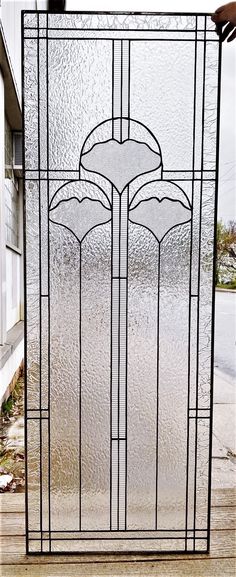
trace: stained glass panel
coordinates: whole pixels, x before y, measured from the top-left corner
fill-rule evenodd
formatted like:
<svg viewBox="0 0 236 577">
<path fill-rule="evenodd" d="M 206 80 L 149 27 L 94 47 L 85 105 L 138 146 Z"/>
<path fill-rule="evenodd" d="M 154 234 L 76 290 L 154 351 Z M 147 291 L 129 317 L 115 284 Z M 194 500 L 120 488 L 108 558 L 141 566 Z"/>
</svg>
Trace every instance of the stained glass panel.
<svg viewBox="0 0 236 577">
<path fill-rule="evenodd" d="M 207 15 L 92 13 L 69 13 L 25 12 L 23 18 L 24 159 L 26 251 L 27 453 L 27 550 L 32 553 L 104 551 L 205 551 L 209 549 L 212 406 L 212 363 L 214 248 L 215 215 L 216 211 L 220 59 L 220 44 Z"/>
</svg>

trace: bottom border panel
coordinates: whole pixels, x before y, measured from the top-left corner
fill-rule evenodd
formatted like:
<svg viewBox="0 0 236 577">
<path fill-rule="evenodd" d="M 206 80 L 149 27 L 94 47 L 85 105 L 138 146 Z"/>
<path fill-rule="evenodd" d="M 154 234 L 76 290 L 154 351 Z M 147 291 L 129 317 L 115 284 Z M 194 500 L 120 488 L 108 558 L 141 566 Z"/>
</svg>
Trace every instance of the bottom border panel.
<svg viewBox="0 0 236 577">
<path fill-rule="evenodd" d="M 180 538 L 178 539 L 173 538 L 169 539 L 145 539 L 141 538 L 131 539 L 120 539 L 118 543 L 116 539 L 111 539 L 92 541 L 88 538 L 87 540 L 73 539 L 59 539 L 43 540 L 42 544 L 40 540 L 29 540 L 28 547 L 28 553 L 36 554 L 41 553 L 60 554 L 101 553 L 164 553 L 204 553 L 208 552 L 207 539 L 196 538 L 195 543 L 195 549 L 193 540 L 189 540 L 186 550 L 185 543 L 185 539 Z"/>
</svg>

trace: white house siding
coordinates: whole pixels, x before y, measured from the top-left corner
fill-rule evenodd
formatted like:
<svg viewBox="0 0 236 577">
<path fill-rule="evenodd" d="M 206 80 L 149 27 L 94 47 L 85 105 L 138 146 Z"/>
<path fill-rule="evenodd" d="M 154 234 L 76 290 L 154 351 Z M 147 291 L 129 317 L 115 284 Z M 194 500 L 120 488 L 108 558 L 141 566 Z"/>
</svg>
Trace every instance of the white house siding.
<svg viewBox="0 0 236 577">
<path fill-rule="evenodd" d="M 6 175 L 5 168 L 5 126 L 7 121 L 8 132 L 21 129 L 21 10 L 47 9 L 47 0 L 1 0 L 0 5 L 1 29 L 0 34 L 3 47 L 1 51 L 0 76 L 0 403 L 8 393 L 10 384 L 23 359 L 23 305 L 24 301 L 23 286 L 23 194 L 22 179 L 18 172 L 13 175 L 12 168 Z M 17 203 L 18 225 L 16 226 L 16 219 L 12 212 L 17 206 L 13 203 Z"/>
</svg>

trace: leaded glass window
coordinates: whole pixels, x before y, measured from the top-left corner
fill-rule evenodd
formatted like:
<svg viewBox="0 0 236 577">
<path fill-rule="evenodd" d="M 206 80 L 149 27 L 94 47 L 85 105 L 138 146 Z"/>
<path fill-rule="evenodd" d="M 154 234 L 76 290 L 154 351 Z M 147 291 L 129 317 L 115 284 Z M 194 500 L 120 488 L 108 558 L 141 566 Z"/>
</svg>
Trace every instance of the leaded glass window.
<svg viewBox="0 0 236 577">
<path fill-rule="evenodd" d="M 26 252 L 27 332 L 27 543 L 29 552 L 140 551 L 204 551 L 209 547 L 210 471 L 212 412 L 212 313 L 214 262 L 214 230 L 216 203 L 218 108 L 220 57 L 219 43 L 210 19 L 207 15 L 180 14 L 64 13 L 25 12 L 23 16 L 24 73 Z"/>
</svg>

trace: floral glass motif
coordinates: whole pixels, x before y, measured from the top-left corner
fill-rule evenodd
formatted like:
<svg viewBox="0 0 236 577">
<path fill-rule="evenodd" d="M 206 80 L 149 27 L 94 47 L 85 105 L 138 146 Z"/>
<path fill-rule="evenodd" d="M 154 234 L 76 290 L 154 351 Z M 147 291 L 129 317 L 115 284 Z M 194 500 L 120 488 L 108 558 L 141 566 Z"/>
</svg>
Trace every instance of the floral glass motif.
<svg viewBox="0 0 236 577">
<path fill-rule="evenodd" d="M 219 43 L 207 15 L 68 13 L 25 12 L 23 16 L 25 141 L 24 174 L 25 178 L 27 358 L 26 430 L 27 438 L 27 551 L 34 553 L 76 552 L 205 551 L 209 549 L 210 477 L 212 409 L 212 308 L 214 257 L 215 190 L 217 173 L 217 122 L 220 61 Z"/>
<path fill-rule="evenodd" d="M 191 219 L 191 207 L 187 195 L 174 183 L 161 180 L 162 161 L 160 152 L 152 150 L 147 144 L 130 139 L 119 141 L 112 137 L 109 141 L 95 143 L 90 150 L 81 153 L 80 168 L 84 169 L 87 175 L 87 180 L 83 179 L 64 185 L 54 196 L 50 204 L 50 220 L 71 230 L 80 243 L 88 232 L 94 227 L 109 221 L 111 217 L 107 211 L 112 211 L 112 204 L 101 188 L 89 180 L 89 173 L 97 174 L 107 179 L 113 187 L 113 194 L 120 198 L 126 187 L 140 176 L 147 175 L 159 169 L 160 175 L 159 180 L 152 180 L 139 187 L 129 202 L 129 212 L 127 216 L 132 222 L 149 228 L 159 243 L 173 226 L 177 226 Z M 118 118 L 113 121 L 124 122 L 132 126 L 133 120 Z M 112 131 L 112 121 L 106 121 L 109 126 Z M 69 195 L 72 188 L 73 196 Z M 154 138 L 153 143 L 158 146 Z M 67 201 L 68 206 L 63 205 Z M 178 203 L 176 207 L 173 203 Z M 103 206 L 99 207 L 98 203 Z"/>
</svg>

